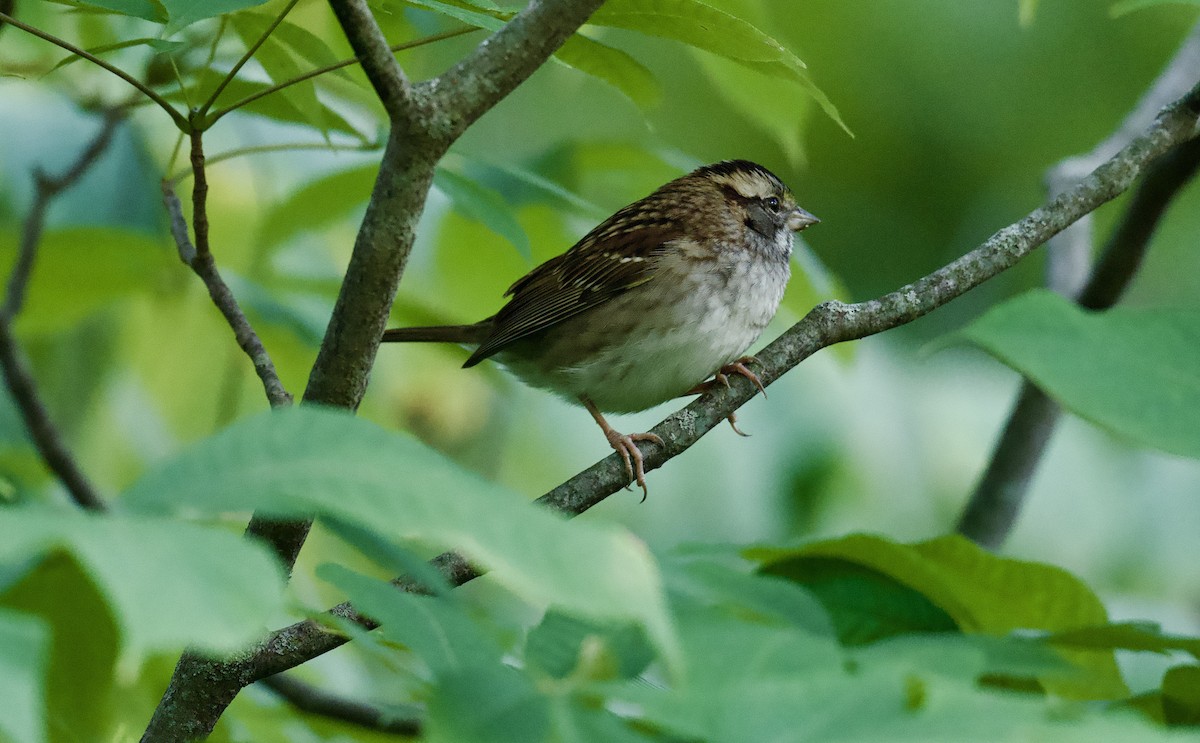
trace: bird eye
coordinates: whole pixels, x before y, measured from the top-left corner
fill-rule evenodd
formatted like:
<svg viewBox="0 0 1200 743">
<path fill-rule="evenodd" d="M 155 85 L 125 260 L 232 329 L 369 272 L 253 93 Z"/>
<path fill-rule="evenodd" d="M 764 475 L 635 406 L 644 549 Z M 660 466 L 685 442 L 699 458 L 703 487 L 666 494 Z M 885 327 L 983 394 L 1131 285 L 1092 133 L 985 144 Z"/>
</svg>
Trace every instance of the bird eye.
<svg viewBox="0 0 1200 743">
<path fill-rule="evenodd" d="M 770 210 L 774 211 L 778 211 L 780 206 L 780 200 L 776 197 L 772 196 L 764 199 L 764 203 Z"/>
</svg>

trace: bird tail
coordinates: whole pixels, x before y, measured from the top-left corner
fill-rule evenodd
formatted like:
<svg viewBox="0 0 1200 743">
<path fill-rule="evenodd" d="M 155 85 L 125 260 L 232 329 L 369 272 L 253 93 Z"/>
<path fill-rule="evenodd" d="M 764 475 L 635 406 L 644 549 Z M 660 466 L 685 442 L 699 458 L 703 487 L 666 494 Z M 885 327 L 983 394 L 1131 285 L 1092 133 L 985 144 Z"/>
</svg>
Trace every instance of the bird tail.
<svg viewBox="0 0 1200 743">
<path fill-rule="evenodd" d="M 482 342 L 488 329 L 487 325 L 482 322 L 471 325 L 430 326 L 422 327 L 394 328 L 386 330 L 382 337 L 382 342 L 439 342 L 465 344 L 478 344 Z"/>
</svg>

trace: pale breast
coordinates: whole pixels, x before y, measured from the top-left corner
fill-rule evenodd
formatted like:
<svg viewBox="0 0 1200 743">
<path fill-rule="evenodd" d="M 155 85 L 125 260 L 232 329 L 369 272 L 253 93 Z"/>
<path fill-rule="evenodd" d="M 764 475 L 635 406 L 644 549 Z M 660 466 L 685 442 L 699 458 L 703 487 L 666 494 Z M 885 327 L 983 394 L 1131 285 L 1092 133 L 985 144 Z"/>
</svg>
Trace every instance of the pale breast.
<svg viewBox="0 0 1200 743">
<path fill-rule="evenodd" d="M 527 383 L 573 398 L 585 395 L 606 412 L 631 412 L 645 409 L 681 395 L 713 375 L 716 370 L 744 355 L 773 317 L 782 298 L 789 274 L 788 258 L 777 254 L 770 260 L 747 251 L 723 251 L 717 260 L 702 258 L 696 246 L 685 243 L 666 256 L 653 279 L 504 351 L 498 358 Z"/>
</svg>

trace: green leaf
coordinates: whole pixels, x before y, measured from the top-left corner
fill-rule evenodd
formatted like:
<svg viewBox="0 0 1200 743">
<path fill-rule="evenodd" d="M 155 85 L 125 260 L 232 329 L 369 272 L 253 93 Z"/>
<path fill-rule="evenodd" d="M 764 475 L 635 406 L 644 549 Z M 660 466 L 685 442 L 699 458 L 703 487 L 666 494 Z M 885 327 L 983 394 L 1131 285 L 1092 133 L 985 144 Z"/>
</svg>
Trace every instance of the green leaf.
<svg viewBox="0 0 1200 743">
<path fill-rule="evenodd" d="M 624 95 L 644 112 L 661 103 L 662 91 L 652 72 L 627 53 L 577 33 L 567 39 L 555 54 L 554 58 L 582 72 L 605 82 Z"/>
<path fill-rule="evenodd" d="M 25 307 L 18 320 L 18 326 L 22 331 L 37 332 L 59 331 L 71 326 L 100 309 L 138 294 L 152 290 L 163 272 L 171 270 L 177 259 L 161 241 L 131 230 L 105 227 L 79 227 L 54 230 L 45 233 L 40 244 L 33 278 L 30 283 Z M 0 234 L 0 261 L 9 266 L 16 255 L 16 237 L 9 234 Z"/>
<path fill-rule="evenodd" d="M 781 148 L 793 168 L 800 168 L 805 161 L 802 135 L 812 107 L 813 98 L 796 86 L 780 86 L 777 78 L 755 71 L 750 71 L 738 62 L 710 54 L 694 54 L 709 81 L 734 110 L 746 118 Z"/>
<path fill-rule="evenodd" d="M 854 563 L 889 577 L 927 597 L 932 604 L 949 615 L 963 632 L 1002 635 L 1019 630 L 1063 631 L 1105 623 L 1106 613 L 1097 596 L 1078 579 L 1058 567 L 996 557 L 956 534 L 907 546 L 869 535 L 851 535 L 840 539 L 812 543 L 795 549 L 755 549 L 748 555 L 763 562 L 764 572 L 788 576 L 793 565 L 816 557 Z M 1128 694 L 1111 652 L 1072 651 L 1066 655 L 1077 665 L 1090 671 L 1086 684 L 1074 679 L 1043 679 L 1059 693 L 1081 698 L 1116 699 Z"/>
<path fill-rule="evenodd" d="M 78 4 L 107 10 L 153 22 L 162 23 L 168 21 L 168 12 L 162 0 L 77 0 Z"/>
<path fill-rule="evenodd" d="M 440 166 L 434 176 L 434 187 L 446 196 L 463 216 L 481 223 L 508 241 L 527 262 L 533 262 L 530 243 L 522 227 L 513 216 L 511 206 L 495 192 L 479 185 L 472 180 Z"/>
<path fill-rule="evenodd" d="M 133 655 L 156 651 L 176 651 L 188 644 L 216 650 L 234 649 L 256 637 L 281 603 L 283 575 L 267 548 L 230 532 L 186 523 L 139 517 L 95 517 L 72 512 L 32 509 L 0 510 L 0 533 L 7 535 L 0 547 L 0 564 L 29 568 L 54 553 L 67 553 L 86 571 L 112 609 L 127 652 Z"/>
<path fill-rule="evenodd" d="M 1182 665 L 1170 668 L 1164 676 L 1162 687 L 1162 702 L 1164 717 L 1169 725 L 1200 727 L 1200 665 Z"/>
<path fill-rule="evenodd" d="M 845 125 L 833 104 L 811 80 L 802 61 L 777 41 L 746 21 L 698 0 L 609 0 L 589 18 L 589 24 L 621 28 L 678 41 L 701 50 L 735 61 L 749 68 L 798 85 L 810 95 L 832 119 L 845 129 Z"/>
<path fill-rule="evenodd" d="M 1019 24 L 1023 29 L 1031 26 L 1034 20 L 1039 2 L 1039 0 L 1018 0 L 1018 14 Z"/>
<path fill-rule="evenodd" d="M 525 743 L 544 740 L 549 725 L 547 702 L 534 686 L 529 678 L 516 669 L 497 664 L 441 677 L 428 705 L 428 716 L 421 740 L 431 743 Z"/>
<path fill-rule="evenodd" d="M 0 739 L 20 743 L 40 743 L 46 740 L 46 714 L 45 687 L 51 637 L 46 623 L 36 617 L 0 609 L 0 699 L 4 700 L 6 712 L 0 716 Z"/>
<path fill-rule="evenodd" d="M 846 645 L 862 645 L 898 635 L 919 632 L 952 632 L 958 630 L 954 620 L 922 594 L 887 575 L 850 561 L 818 557 L 809 557 L 789 560 L 766 566 L 766 574 L 786 577 L 811 591 L 820 601 L 834 622 L 840 642 Z"/>
<path fill-rule="evenodd" d="M 261 233 L 264 244 L 268 246 L 282 245 L 302 233 L 321 229 L 350 216 L 357 210 L 364 209 L 379 168 L 377 162 L 345 170 L 337 171 L 308 181 L 276 204 L 265 216 Z"/>
<path fill-rule="evenodd" d="M 1200 311 L 1193 309 L 1150 309 L 1117 307 L 1102 313 L 1089 312 L 1053 292 L 1042 290 L 1029 292 L 997 306 L 962 331 L 960 335 L 1023 374 L 1065 408 L 1135 443 L 1190 457 L 1200 457 L 1200 331 Z"/>
<path fill-rule="evenodd" d="M 173 42 L 151 37 L 144 37 L 116 42 L 92 47 L 86 50 L 92 54 L 98 56 L 110 51 L 144 45 L 150 46 L 158 52 L 171 53 L 187 46 L 181 42 Z M 83 58 L 76 54 L 70 54 L 55 64 L 51 71 L 73 64 Z"/>
<path fill-rule="evenodd" d="M 575 672 L 591 680 L 630 679 L 643 672 L 654 658 L 653 650 L 638 626 L 629 624 L 617 625 L 587 621 L 551 608 L 546 613 L 541 622 L 530 631 L 526 641 L 525 658 L 529 665 L 554 678 L 564 678 Z"/>
<path fill-rule="evenodd" d="M 296 61 L 286 46 L 271 33 L 255 51 L 254 58 L 263 67 L 271 81 L 277 85 L 296 79 L 305 72 Z M 310 125 L 328 135 L 329 128 L 324 116 L 326 108 L 318 101 L 315 81 L 310 79 L 290 85 L 271 95 L 281 97 L 290 103 L 293 108 L 305 116 Z M 269 28 L 271 18 L 261 14 L 241 13 L 230 17 L 231 24 L 247 48 L 257 42 Z"/>
<path fill-rule="evenodd" d="M 435 676 L 445 676 L 499 664 L 503 651 L 465 612 L 452 593 L 436 597 L 411 594 L 398 590 L 388 582 L 363 576 L 338 565 L 326 564 L 319 567 L 318 576 L 343 589 L 356 609 L 379 622 L 382 635 L 390 640 L 413 650 L 425 661 Z"/>
<path fill-rule="evenodd" d="M 1171 4 L 1180 5 L 1200 5 L 1200 0 L 1124 0 L 1113 4 L 1110 9 L 1110 15 L 1114 17 L 1119 17 L 1146 8 L 1159 5 L 1167 5 Z"/>
<path fill-rule="evenodd" d="M 481 480 L 416 441 L 336 410 L 304 406 L 248 418 L 205 440 L 148 475 L 124 495 L 123 503 L 130 508 L 159 512 L 183 508 L 213 513 L 244 509 L 291 517 L 323 513 L 376 531 L 392 539 L 412 540 L 428 546 L 459 549 L 474 563 L 494 572 L 490 578 L 530 601 L 561 605 L 564 609 L 595 619 L 639 622 L 671 666 L 679 660 L 657 569 L 643 544 L 617 527 L 587 522 L 568 522 L 500 487 Z"/>
<path fill-rule="evenodd" d="M 166 10 L 169 20 L 163 34 L 169 36 L 198 21 L 243 9 L 263 4 L 267 0 L 159 0 Z"/>
<path fill-rule="evenodd" d="M 1066 647 L 1116 649 L 1162 653 L 1181 650 L 1189 653 L 1200 661 L 1200 638 L 1163 634 L 1156 625 L 1141 623 L 1117 623 L 1100 626 L 1083 628 L 1056 633 L 1047 638 L 1048 643 Z"/>
</svg>

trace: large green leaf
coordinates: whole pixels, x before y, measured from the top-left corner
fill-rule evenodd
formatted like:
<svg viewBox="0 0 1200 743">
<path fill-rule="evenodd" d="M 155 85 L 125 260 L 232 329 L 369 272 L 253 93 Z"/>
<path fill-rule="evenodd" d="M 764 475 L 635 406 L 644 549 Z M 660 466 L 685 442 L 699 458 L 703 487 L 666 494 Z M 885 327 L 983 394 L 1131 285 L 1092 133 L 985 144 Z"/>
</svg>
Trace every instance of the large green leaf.
<svg viewBox="0 0 1200 743">
<path fill-rule="evenodd" d="M 1184 456 L 1200 457 L 1200 311 L 1193 309 L 1167 309 L 1117 308 L 1101 313 L 1089 312 L 1049 290 L 1036 290 L 999 305 L 962 331 L 961 335 L 1026 376 L 1067 409 L 1137 443 Z"/>
<path fill-rule="evenodd" d="M 302 68 L 286 45 L 279 41 L 277 35 L 273 33 L 264 39 L 254 54 L 254 58 L 263 68 L 274 84 L 279 85 L 300 77 L 306 70 Z M 315 82 L 311 79 L 287 86 L 273 95 L 280 96 L 291 104 L 293 108 L 302 113 L 313 127 L 328 135 L 328 127 L 324 115 L 325 108 L 317 98 Z M 272 19 L 261 14 L 242 13 L 231 16 L 231 25 L 248 48 L 259 40 L 266 32 Z"/>
<path fill-rule="evenodd" d="M 268 246 L 282 245 L 303 232 L 320 229 L 349 216 L 356 210 L 364 209 L 379 167 L 377 162 L 335 172 L 310 180 L 286 197 L 277 202 L 266 214 L 261 232 L 263 243 Z"/>
<path fill-rule="evenodd" d="M 853 563 L 889 577 L 926 597 L 933 605 L 950 616 L 963 632 L 996 635 L 1032 629 L 1056 632 L 1103 624 L 1106 620 L 1106 610 L 1092 591 L 1080 580 L 1058 567 L 997 557 L 959 536 L 950 536 L 911 545 L 900 544 L 870 535 L 852 535 L 838 539 L 813 543 L 794 549 L 757 549 L 749 554 L 762 561 L 765 572 L 804 581 L 812 560 L 839 560 Z M 1111 652 L 1071 651 L 1068 657 L 1091 673 L 1085 684 L 1076 679 L 1043 679 L 1061 693 L 1086 698 L 1121 699 L 1128 693 Z"/>
<path fill-rule="evenodd" d="M 105 227 L 80 227 L 48 231 L 42 238 L 24 309 L 18 320 L 18 326 L 22 331 L 44 332 L 61 330 L 73 325 L 97 310 L 133 295 L 153 289 L 159 277 L 178 260 L 165 244 L 136 231 Z M 0 234 L 0 261 L 9 266 L 15 255 L 16 239 L 14 235 Z"/>
<path fill-rule="evenodd" d="M 132 516 L 95 517 L 68 511 L 33 509 L 0 510 L 0 531 L 6 537 L 0 544 L 0 563 L 23 574 L 49 555 L 66 553 L 84 569 L 108 603 L 122 635 L 123 645 L 132 658 L 149 651 L 176 651 L 188 644 L 215 649 L 234 649 L 266 630 L 265 624 L 281 604 L 283 574 L 265 547 L 227 531 L 187 523 Z"/>
<path fill-rule="evenodd" d="M 198 21 L 265 3 L 268 0 L 158 0 L 166 9 L 169 19 L 163 34 L 168 36 Z"/>
<path fill-rule="evenodd" d="M 513 215 L 511 206 L 495 192 L 478 184 L 473 180 L 445 168 L 439 168 L 435 174 L 433 185 L 451 201 L 455 208 L 464 216 L 482 223 L 509 242 L 527 262 L 533 261 L 529 240 L 520 224 Z"/>
<path fill-rule="evenodd" d="M 14 743 L 39 743 L 46 740 L 45 707 L 45 679 L 49 653 L 50 637 L 46 624 L 38 618 L 0 609 L 0 699 L 4 700 L 5 713 L 0 715 L 0 740 L 10 740 Z"/>
<path fill-rule="evenodd" d="M 162 0 L 76 0 L 81 5 L 90 6 L 150 21 L 162 23 L 168 21 L 168 12 Z"/>
<path fill-rule="evenodd" d="M 657 569 L 644 546 L 627 532 L 599 523 L 567 522 L 500 487 L 477 478 L 414 440 L 341 412 L 307 405 L 248 418 L 200 443 L 147 476 L 126 493 L 123 502 L 131 508 L 157 512 L 183 509 L 214 513 L 252 510 L 287 516 L 325 514 L 386 536 L 441 548 L 456 548 L 478 565 L 493 572 L 491 578 L 529 600 L 556 604 L 590 618 L 639 621 L 669 662 L 679 660 Z"/>
<path fill-rule="evenodd" d="M 627 29 L 654 36 L 675 40 L 696 48 L 734 61 L 748 68 L 798 85 L 808 93 L 835 122 L 846 128 L 835 106 L 811 80 L 802 61 L 794 53 L 747 21 L 698 0 L 608 0 L 589 20 L 590 24 Z"/>
</svg>

